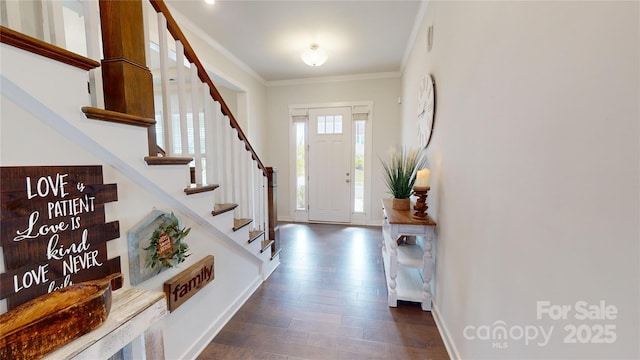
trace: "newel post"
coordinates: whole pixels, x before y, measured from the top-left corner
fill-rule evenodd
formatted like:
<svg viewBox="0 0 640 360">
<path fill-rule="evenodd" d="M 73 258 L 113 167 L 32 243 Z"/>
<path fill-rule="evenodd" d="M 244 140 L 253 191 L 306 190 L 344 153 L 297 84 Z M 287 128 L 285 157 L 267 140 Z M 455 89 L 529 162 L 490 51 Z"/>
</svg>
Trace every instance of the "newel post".
<svg viewBox="0 0 640 360">
<path fill-rule="evenodd" d="M 269 167 L 265 167 L 268 184 L 268 223 L 269 239 L 274 241 L 272 248 L 272 255 L 274 255 L 280 248 L 279 230 L 277 220 L 277 168 Z"/>
<path fill-rule="evenodd" d="M 104 59 L 102 61 L 103 87 L 104 91 L 105 109 L 152 119 L 155 119 L 153 87 L 152 75 L 146 63 L 144 34 L 142 4 L 141 0 L 122 0 L 118 1 L 106 0 L 99 0 Z M 148 138 L 149 156 L 156 156 L 158 152 L 156 138 L 155 125 L 148 127 Z"/>
</svg>

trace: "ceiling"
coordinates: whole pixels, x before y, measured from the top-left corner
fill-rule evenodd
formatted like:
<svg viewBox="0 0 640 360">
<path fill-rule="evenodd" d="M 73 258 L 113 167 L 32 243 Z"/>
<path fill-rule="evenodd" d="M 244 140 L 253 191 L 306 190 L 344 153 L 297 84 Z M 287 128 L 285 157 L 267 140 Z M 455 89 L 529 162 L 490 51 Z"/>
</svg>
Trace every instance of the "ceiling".
<svg viewBox="0 0 640 360">
<path fill-rule="evenodd" d="M 420 1 L 382 0 L 364 1 L 319 1 L 217 0 L 214 5 L 208 5 L 202 0 L 165 0 L 179 23 L 185 20 L 204 31 L 213 40 L 256 73 L 264 82 L 272 82 L 323 77 L 335 77 L 397 72 L 401 69 L 407 46 L 412 41 L 414 24 L 420 21 L 424 7 Z M 319 67 L 311 67 L 303 63 L 299 55 L 315 41 L 329 56 L 326 63 Z"/>
</svg>

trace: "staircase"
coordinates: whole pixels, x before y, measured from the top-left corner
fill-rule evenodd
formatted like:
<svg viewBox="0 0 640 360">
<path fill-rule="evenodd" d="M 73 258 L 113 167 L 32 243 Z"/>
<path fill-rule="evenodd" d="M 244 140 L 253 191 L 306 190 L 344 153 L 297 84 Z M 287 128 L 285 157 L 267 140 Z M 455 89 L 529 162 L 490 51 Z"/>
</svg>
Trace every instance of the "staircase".
<svg viewBox="0 0 640 360">
<path fill-rule="evenodd" d="M 118 184 L 118 201 L 105 207 L 107 219 L 119 220 L 121 235 L 108 250 L 110 257 L 121 256 L 126 288 L 130 285 L 128 279 L 127 232 L 154 208 L 176 212 L 192 230 L 187 241 L 193 254 L 179 269 L 171 269 L 136 286 L 147 290 L 160 290 L 165 281 L 205 255 L 215 255 L 215 280 L 163 321 L 166 358 L 194 359 L 224 325 L 279 264 L 279 248 L 276 206 L 277 170 L 264 165 L 162 1 L 77 1 L 38 0 L 32 2 L 0 1 L 3 24 L 0 28 L 0 40 L 2 49 L 0 158 L 2 166 L 74 165 L 102 165 L 106 182 Z M 87 39 L 86 53 L 67 50 L 62 14 L 69 11 L 60 7 L 79 3 L 83 9 L 70 9 L 84 18 Z M 121 29 L 128 36 L 134 27 L 142 41 L 123 40 Z M 142 8 L 138 12 L 113 6 L 134 4 Z M 100 36 L 105 49 L 98 47 Z M 45 19 L 40 25 L 32 19 Z M 25 9 L 37 12 L 26 15 Z"/>
<path fill-rule="evenodd" d="M 275 211 L 275 170 L 263 164 L 163 1 L 83 1 L 87 35 L 87 51 L 95 60 L 100 52 L 96 47 L 98 30 L 102 28 L 103 56 L 100 62 L 64 49 L 54 43 L 64 42 L 64 37 L 53 35 L 53 31 L 61 26 L 50 26 L 49 42 L 21 33 L 19 21 L 12 20 L 12 28 L 0 27 L 1 42 L 87 71 L 91 104 L 80 108 L 86 118 L 99 121 L 93 127 L 80 124 L 64 130 L 77 141 L 82 138 L 107 163 L 113 165 L 141 186 L 150 189 L 190 219 L 207 229 L 222 241 L 245 252 L 247 257 L 260 264 L 263 280 L 279 265 L 279 245 Z M 41 109 L 56 126 L 67 128 L 70 124 L 56 110 L 45 106 Z M 42 11 L 51 11 L 43 16 L 52 24 L 61 1 L 42 1 Z M 136 128 L 105 138 L 105 126 L 99 122 L 116 123 L 119 128 Z M 120 153 L 117 143 L 126 139 L 140 148 L 138 154 Z M 27 99 L 33 96 L 17 88 L 14 95 Z M 8 18 L 12 18 L 12 3 L 7 1 Z M 142 41 L 131 41 L 132 34 Z M 108 125 L 110 131 L 114 131 L 113 125 Z M 98 5 L 101 26 L 98 21 Z"/>
</svg>

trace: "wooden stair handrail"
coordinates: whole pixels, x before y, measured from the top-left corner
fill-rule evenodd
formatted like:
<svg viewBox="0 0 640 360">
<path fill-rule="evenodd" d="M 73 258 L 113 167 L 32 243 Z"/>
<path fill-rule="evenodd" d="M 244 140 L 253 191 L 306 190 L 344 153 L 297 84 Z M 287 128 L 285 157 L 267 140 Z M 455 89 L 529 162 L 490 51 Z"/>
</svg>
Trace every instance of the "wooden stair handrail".
<svg viewBox="0 0 640 360">
<path fill-rule="evenodd" d="M 251 153 L 252 159 L 257 162 L 258 168 L 262 170 L 264 176 L 268 176 L 266 168 L 255 151 L 219 92 L 213 83 L 189 42 L 170 12 L 163 0 L 149 0 L 156 12 L 163 14 L 167 21 L 167 29 L 175 40 L 179 40 L 182 44 L 184 48 L 184 53 L 187 59 L 196 66 L 198 75 L 201 81 L 207 84 L 210 90 L 210 94 L 214 100 L 220 103 L 222 113 L 229 118 L 231 127 L 238 131 L 238 138 L 245 143 L 245 149 Z"/>
</svg>

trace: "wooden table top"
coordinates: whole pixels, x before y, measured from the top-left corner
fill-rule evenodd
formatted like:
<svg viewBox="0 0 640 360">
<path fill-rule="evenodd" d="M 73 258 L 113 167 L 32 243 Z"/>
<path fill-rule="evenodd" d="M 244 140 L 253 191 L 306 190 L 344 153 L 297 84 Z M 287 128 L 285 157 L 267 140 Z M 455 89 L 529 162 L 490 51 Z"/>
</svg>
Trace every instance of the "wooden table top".
<svg viewBox="0 0 640 360">
<path fill-rule="evenodd" d="M 413 209 L 404 211 L 392 209 L 392 198 L 383 198 L 382 203 L 384 208 L 390 224 L 417 225 L 435 226 L 437 222 L 433 221 L 428 215 L 425 219 L 416 219 L 412 215 Z M 411 206 L 413 208 L 414 203 L 412 203 Z"/>
</svg>

